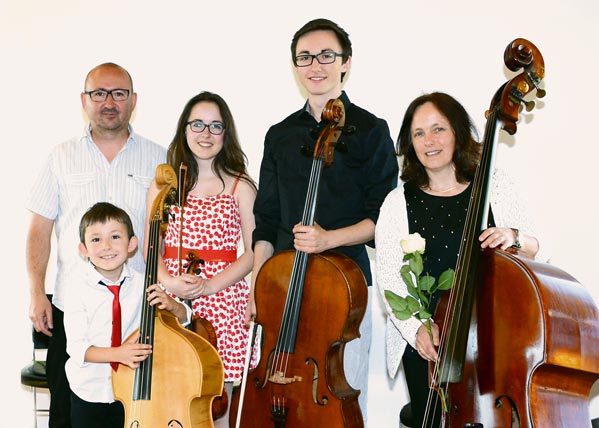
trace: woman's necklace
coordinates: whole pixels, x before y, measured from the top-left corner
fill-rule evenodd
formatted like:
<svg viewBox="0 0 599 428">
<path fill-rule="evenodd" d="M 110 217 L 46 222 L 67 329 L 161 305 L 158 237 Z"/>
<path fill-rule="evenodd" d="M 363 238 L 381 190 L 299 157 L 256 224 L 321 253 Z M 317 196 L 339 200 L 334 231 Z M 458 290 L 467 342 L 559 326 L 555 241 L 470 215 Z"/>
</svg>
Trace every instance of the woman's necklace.
<svg viewBox="0 0 599 428">
<path fill-rule="evenodd" d="M 457 188 L 458 186 L 457 184 L 453 186 L 443 190 L 439 190 L 433 189 L 429 186 L 426 186 L 425 189 L 427 189 L 432 192 L 439 193 L 446 193 L 451 191 Z"/>
</svg>

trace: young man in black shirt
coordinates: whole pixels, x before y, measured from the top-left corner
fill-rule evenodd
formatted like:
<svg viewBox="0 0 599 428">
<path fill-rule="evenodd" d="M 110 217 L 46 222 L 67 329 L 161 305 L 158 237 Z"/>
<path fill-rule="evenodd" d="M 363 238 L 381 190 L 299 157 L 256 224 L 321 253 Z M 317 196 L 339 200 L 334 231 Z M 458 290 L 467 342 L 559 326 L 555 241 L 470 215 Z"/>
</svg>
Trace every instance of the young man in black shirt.
<svg viewBox="0 0 599 428">
<path fill-rule="evenodd" d="M 397 185 L 398 165 L 387 122 L 352 103 L 342 88 L 344 78 L 351 66 L 352 49 L 348 34 L 334 22 L 324 19 L 316 19 L 307 23 L 295 33 L 291 46 L 291 53 L 298 80 L 308 94 L 308 99 L 302 108 L 270 128 L 266 135 L 259 179 L 259 188 L 254 207 L 256 228 L 253 234 L 254 262 L 252 293 L 256 276 L 265 261 L 280 250 L 292 249 L 311 254 L 333 249 L 347 255 L 357 263 L 363 272 L 370 287 L 372 281 L 369 259 L 365 245 L 373 246 L 375 227 L 381 205 L 386 195 Z M 330 99 L 341 99 L 345 110 L 345 131 L 339 139 L 332 164 L 322 171 L 314 225 L 302 225 L 301 221 L 313 162 L 312 155 L 316 142 L 323 109 Z M 364 419 L 366 419 L 366 395 L 368 378 L 368 356 L 371 337 L 370 302 L 360 329 L 360 338 L 346 344 L 344 359 L 345 373 L 348 381 L 353 388 L 361 390 L 359 401 Z M 256 309 L 252 294 L 250 304 Z"/>
</svg>

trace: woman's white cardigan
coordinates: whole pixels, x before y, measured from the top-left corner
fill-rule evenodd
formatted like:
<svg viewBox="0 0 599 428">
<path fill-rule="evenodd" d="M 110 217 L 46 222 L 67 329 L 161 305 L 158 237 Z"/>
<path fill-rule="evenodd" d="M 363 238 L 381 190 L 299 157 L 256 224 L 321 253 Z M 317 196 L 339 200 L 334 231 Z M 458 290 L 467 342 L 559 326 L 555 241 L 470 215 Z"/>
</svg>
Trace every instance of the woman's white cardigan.
<svg viewBox="0 0 599 428">
<path fill-rule="evenodd" d="M 395 377 L 398 369 L 407 343 L 415 347 L 416 332 L 422 323 L 413 317 L 404 321 L 398 320 L 393 314 L 384 296 L 384 290 L 388 289 L 401 296 L 407 296 L 407 289 L 400 275 L 400 269 L 403 263 L 403 253 L 399 241 L 408 237 L 409 231 L 405 199 L 403 189 L 403 182 L 398 187 L 388 194 L 381 208 L 376 227 L 375 237 L 376 247 L 376 286 L 381 296 L 385 306 L 387 319 L 386 324 L 386 343 L 387 367 L 389 376 Z M 490 199 L 493 215 L 497 227 L 509 227 L 518 228 L 522 233 L 535 237 L 540 240 L 533 228 L 532 223 L 512 186 L 507 175 L 496 169 L 491 180 Z M 540 251 L 535 258 L 539 260 L 547 260 L 545 255 L 546 251 Z"/>
</svg>

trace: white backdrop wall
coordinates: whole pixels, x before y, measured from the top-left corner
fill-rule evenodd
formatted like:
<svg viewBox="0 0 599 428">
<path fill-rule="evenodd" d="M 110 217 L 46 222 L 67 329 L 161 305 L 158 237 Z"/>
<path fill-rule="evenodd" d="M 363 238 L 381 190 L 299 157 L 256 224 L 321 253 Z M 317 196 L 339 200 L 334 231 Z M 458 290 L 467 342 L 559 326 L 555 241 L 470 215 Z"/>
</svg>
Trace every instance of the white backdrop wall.
<svg viewBox="0 0 599 428">
<path fill-rule="evenodd" d="M 503 50 L 515 37 L 524 37 L 535 43 L 545 58 L 547 96 L 531 114 L 524 115 L 514 138 L 503 136 L 496 162 L 517 180 L 552 250 L 552 262 L 576 277 L 599 302 L 596 274 L 592 268 L 598 239 L 595 174 L 598 151 L 594 134 L 597 117 L 595 72 L 599 67 L 597 50 L 599 7 L 593 0 L 489 2 L 470 0 L 414 2 L 396 1 L 305 1 L 292 3 L 259 0 L 206 2 L 188 0 L 154 3 L 139 0 L 91 2 L 72 0 L 39 1 L 27 0 L 0 0 L 0 82 L 0 136 L 4 147 L 2 175 L 5 199 L 1 216 L 5 237 L 2 263 L 5 292 L 1 319 L 4 347 L 0 375 L 4 400 L 0 427 L 31 426 L 32 395 L 19 385 L 18 373 L 31 354 L 28 283 L 24 263 L 24 245 L 29 215 L 24 208 L 25 196 L 38 169 L 54 145 L 82 132 L 85 118 L 78 99 L 86 72 L 97 64 L 111 60 L 130 70 L 139 99 L 133 122 L 136 131 L 166 146 L 173 135 L 177 118 L 185 102 L 199 91 L 208 90 L 222 94 L 232 109 L 252 175 L 257 179 L 266 128 L 301 106 L 304 99 L 294 79 L 289 50 L 292 34 L 311 18 L 328 17 L 348 30 L 354 46 L 353 65 L 345 87 L 352 101 L 386 119 L 395 140 L 406 107 L 412 99 L 426 91 L 442 90 L 456 96 L 473 116 L 482 136 L 485 112 L 496 89 L 513 75 L 503 66 Z M 397 426 L 397 415 L 406 398 L 402 377 L 388 380 L 384 365 L 383 319 L 377 297 L 374 306 L 375 336 L 373 340 L 369 413 L 371 427 Z M 592 414 L 598 417 L 599 411 L 593 398 Z"/>
</svg>

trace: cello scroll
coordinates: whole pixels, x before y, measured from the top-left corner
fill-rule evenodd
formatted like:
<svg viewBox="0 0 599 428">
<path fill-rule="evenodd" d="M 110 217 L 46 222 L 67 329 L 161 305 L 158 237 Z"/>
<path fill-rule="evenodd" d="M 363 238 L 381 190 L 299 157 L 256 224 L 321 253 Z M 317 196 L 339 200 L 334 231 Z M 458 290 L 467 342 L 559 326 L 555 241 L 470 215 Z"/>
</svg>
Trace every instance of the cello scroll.
<svg viewBox="0 0 599 428">
<path fill-rule="evenodd" d="M 343 131 L 343 127 L 345 122 L 345 113 L 343 103 L 338 99 L 332 99 L 327 102 L 323 111 L 321 117 L 325 125 L 318 138 L 314 153 L 314 158 L 321 157 L 324 159 L 324 167 L 328 166 L 333 162 L 334 150 L 336 144 Z"/>
</svg>

